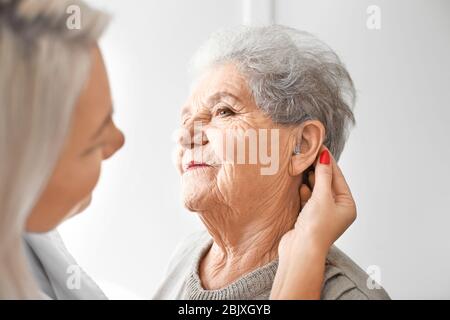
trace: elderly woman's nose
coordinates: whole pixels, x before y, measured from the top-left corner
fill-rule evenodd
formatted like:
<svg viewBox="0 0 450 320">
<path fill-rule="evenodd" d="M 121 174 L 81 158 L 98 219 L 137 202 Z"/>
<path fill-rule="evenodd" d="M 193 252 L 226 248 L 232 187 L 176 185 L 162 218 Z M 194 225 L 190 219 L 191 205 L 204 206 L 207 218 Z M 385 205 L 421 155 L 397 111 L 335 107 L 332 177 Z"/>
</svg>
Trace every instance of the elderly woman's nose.
<svg viewBox="0 0 450 320">
<path fill-rule="evenodd" d="M 208 139 L 204 131 L 203 126 L 204 124 L 200 121 L 188 121 L 180 128 L 178 136 L 178 142 L 181 146 L 185 148 L 190 149 L 194 148 L 195 146 L 199 146 L 204 145 L 208 143 Z"/>
</svg>

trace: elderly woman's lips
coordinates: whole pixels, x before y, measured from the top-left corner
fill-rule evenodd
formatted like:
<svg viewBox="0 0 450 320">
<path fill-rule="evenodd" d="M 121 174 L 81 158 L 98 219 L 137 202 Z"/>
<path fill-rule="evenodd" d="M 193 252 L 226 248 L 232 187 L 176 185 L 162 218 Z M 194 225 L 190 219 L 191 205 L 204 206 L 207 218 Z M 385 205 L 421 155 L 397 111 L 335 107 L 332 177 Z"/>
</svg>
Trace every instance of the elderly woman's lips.
<svg viewBox="0 0 450 320">
<path fill-rule="evenodd" d="M 211 166 L 205 163 L 197 163 L 193 161 L 192 161 L 188 164 L 187 169 L 187 170 L 203 167 L 209 167 Z"/>
</svg>

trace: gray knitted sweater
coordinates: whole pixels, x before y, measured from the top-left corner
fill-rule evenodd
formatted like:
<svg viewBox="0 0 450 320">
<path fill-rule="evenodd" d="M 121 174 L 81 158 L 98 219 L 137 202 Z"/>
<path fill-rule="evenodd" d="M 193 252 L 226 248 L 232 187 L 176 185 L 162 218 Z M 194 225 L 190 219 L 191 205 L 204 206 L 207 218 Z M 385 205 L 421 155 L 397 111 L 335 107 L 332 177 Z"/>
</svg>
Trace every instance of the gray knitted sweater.
<svg viewBox="0 0 450 320">
<path fill-rule="evenodd" d="M 207 290 L 203 288 L 198 273 L 200 260 L 214 242 L 206 230 L 191 235 L 179 245 L 172 258 L 166 275 L 153 299 L 223 300 L 265 300 L 269 298 L 271 289 L 278 265 L 277 259 L 243 276 L 227 286 L 217 290 Z M 365 272 L 340 250 L 334 245 L 328 253 L 321 298 L 326 300 L 371 299 L 390 299 L 384 288 L 374 289 L 368 288 L 367 283 L 372 281 Z"/>
</svg>

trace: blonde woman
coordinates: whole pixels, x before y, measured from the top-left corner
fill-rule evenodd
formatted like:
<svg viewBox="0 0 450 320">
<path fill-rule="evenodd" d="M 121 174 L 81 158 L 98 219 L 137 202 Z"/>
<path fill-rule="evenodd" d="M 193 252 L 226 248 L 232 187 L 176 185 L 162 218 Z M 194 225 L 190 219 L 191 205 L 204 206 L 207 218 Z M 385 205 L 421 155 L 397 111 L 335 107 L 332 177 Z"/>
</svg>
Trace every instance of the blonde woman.
<svg viewBox="0 0 450 320">
<path fill-rule="evenodd" d="M 52 231 L 62 221 L 84 209 L 89 203 L 92 191 L 98 180 L 102 161 L 113 155 L 124 144 L 124 135 L 116 128 L 112 118 L 112 106 L 107 77 L 101 54 L 97 46 L 97 40 L 107 23 L 107 16 L 87 7 L 81 1 L 43 0 L 4 1 L 0 1 L 0 156 L 0 298 L 38 298 L 48 296 L 38 288 L 29 269 L 22 237 L 24 229 L 32 233 Z M 67 15 L 66 11 L 69 5 L 76 5 L 81 9 L 83 20 L 82 29 L 69 29 L 66 25 Z M 32 265 L 38 265 L 43 269 L 43 261 L 36 261 L 40 249 L 37 243 L 37 250 L 26 247 Z M 79 298 L 80 291 L 73 290 L 73 296 L 62 295 L 63 298 Z M 49 275 L 42 269 L 38 280 L 43 280 Z M 61 297 L 56 294 L 50 298 Z M 64 258 L 64 251 L 59 256 Z M 29 240 L 33 242 L 32 234 Z"/>
<path fill-rule="evenodd" d="M 111 97 L 105 67 L 96 42 L 107 24 L 107 16 L 86 6 L 83 2 L 75 0 L 0 0 L 0 260 L 0 299 L 101 299 L 106 297 L 90 278 L 83 273 L 83 289 L 71 291 L 66 284 L 66 265 L 75 264 L 54 229 L 66 219 L 80 212 L 88 205 L 99 176 L 102 162 L 116 153 L 124 143 L 124 136 L 113 122 Z M 356 210 L 350 192 L 340 171 L 326 148 L 322 147 L 320 160 L 316 160 L 316 179 L 311 175 L 309 181 L 313 187 L 316 180 L 317 185 L 312 193 L 304 184 L 301 189 L 301 202 L 304 207 L 294 228 L 281 240 L 279 248 L 279 266 L 272 290 L 272 298 L 307 299 L 320 299 L 326 253 L 331 245 L 355 219 Z M 67 28 L 67 7 L 76 5 L 80 10 L 84 21 L 80 30 Z M 22 241 L 26 232 L 26 244 Z"/>
</svg>

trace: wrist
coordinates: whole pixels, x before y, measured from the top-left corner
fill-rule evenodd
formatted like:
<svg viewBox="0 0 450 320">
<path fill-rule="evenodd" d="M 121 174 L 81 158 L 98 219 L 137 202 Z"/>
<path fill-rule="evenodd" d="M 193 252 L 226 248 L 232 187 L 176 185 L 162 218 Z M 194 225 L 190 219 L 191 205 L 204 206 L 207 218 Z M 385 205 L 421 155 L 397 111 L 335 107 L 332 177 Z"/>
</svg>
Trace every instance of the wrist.
<svg viewBox="0 0 450 320">
<path fill-rule="evenodd" d="M 320 299 L 325 270 L 326 259 L 327 253 L 321 247 L 317 247 L 307 241 L 297 243 L 298 245 L 289 253 L 279 257 L 279 264 L 272 294 L 271 299 Z"/>
<path fill-rule="evenodd" d="M 321 239 L 317 239 L 317 237 L 312 236 L 305 232 L 300 232 L 302 233 L 297 234 L 293 240 L 291 240 L 290 253 L 286 252 L 286 255 L 295 255 L 304 256 L 310 258 L 316 258 L 314 260 L 325 259 L 329 251 L 330 245 L 327 244 L 327 242 Z"/>
</svg>

